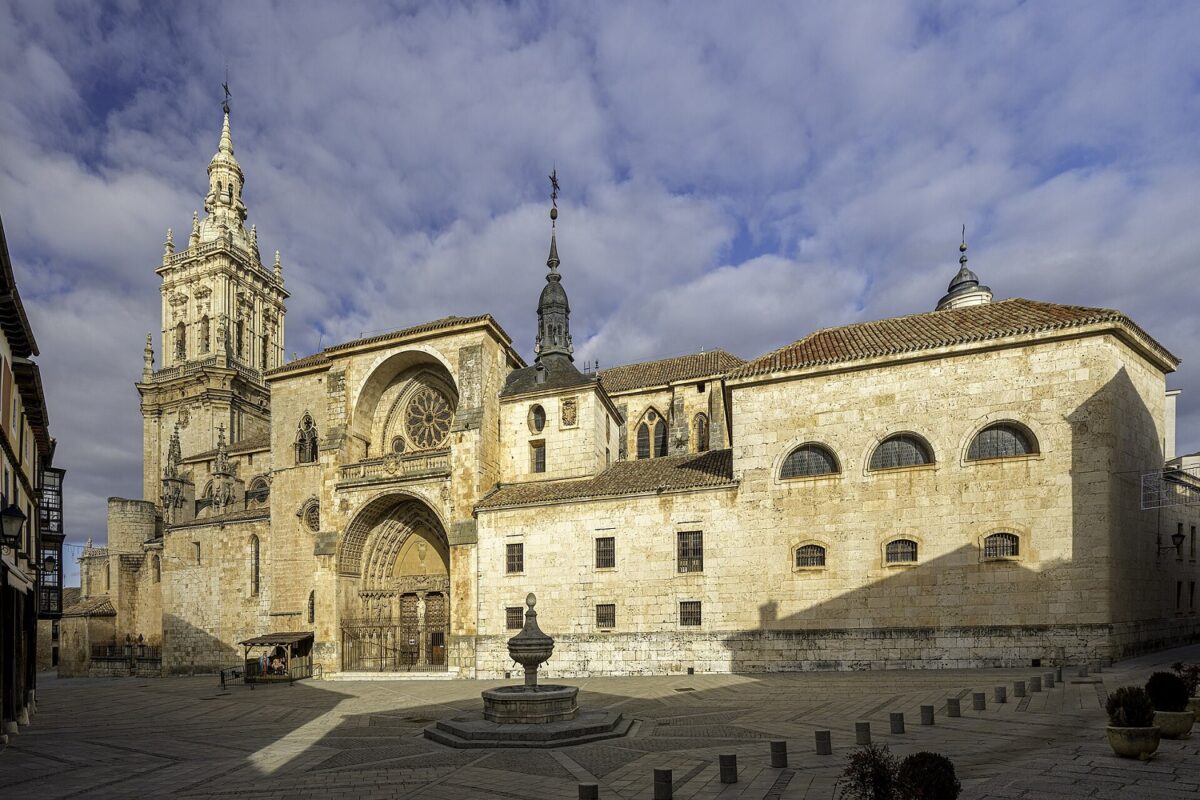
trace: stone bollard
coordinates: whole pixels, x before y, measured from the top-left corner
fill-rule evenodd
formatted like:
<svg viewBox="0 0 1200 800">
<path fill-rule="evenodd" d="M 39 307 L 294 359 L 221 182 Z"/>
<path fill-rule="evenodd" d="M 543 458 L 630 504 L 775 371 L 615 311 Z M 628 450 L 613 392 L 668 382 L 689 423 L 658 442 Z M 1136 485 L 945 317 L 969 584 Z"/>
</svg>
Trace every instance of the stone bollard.
<svg viewBox="0 0 1200 800">
<path fill-rule="evenodd" d="M 578 800 L 599 800 L 599 788 L 597 783 L 580 783 L 578 786 Z"/>
<path fill-rule="evenodd" d="M 772 768 L 787 768 L 788 764 L 787 745 L 786 741 L 770 741 L 770 764 Z"/>
<path fill-rule="evenodd" d="M 903 712 L 890 712 L 890 732 L 893 734 L 905 734 L 905 722 Z"/>
<path fill-rule="evenodd" d="M 870 723 L 866 721 L 857 721 L 855 724 L 855 737 L 856 745 L 867 745 L 871 744 L 871 736 Z"/>
<path fill-rule="evenodd" d="M 1003 704 L 1007 702 L 1007 689 L 1003 686 L 994 687 L 993 695 L 994 702 L 998 704 Z"/>
<path fill-rule="evenodd" d="M 668 769 L 654 769 L 654 787 L 653 794 L 654 800 L 673 800 L 673 787 L 672 770 Z"/>
<path fill-rule="evenodd" d="M 931 726 L 935 724 L 934 710 L 934 706 L 930 705 L 922 705 L 920 708 L 920 724 L 923 726 Z"/>
<path fill-rule="evenodd" d="M 1078 671 L 1078 677 L 1085 678 L 1089 676 L 1089 669 L 1086 665 L 1080 667 Z"/>
<path fill-rule="evenodd" d="M 1014 681 L 1014 696 L 1019 698 L 1026 697 L 1026 685 L 1025 681 Z"/>
<path fill-rule="evenodd" d="M 972 706 L 974 711 L 982 711 L 986 710 L 986 695 L 982 692 L 978 692 L 972 694 Z"/>
<path fill-rule="evenodd" d="M 1055 680 L 1061 683 L 1063 680 L 1063 669 L 1061 665 L 1055 668 Z"/>
<path fill-rule="evenodd" d="M 819 730 L 815 732 L 816 753 L 819 755 L 832 755 L 831 732 L 827 730 Z"/>
<path fill-rule="evenodd" d="M 736 754 L 722 754 L 718 756 L 719 762 L 720 782 L 723 784 L 733 784 L 738 782 L 738 771 L 737 767 Z"/>
<path fill-rule="evenodd" d="M 1029 684 L 1028 688 L 1030 693 L 1042 692 L 1042 677 L 1034 676 L 1029 679 Z"/>
<path fill-rule="evenodd" d="M 949 717 L 956 718 L 961 716 L 960 702 L 959 698 L 947 698 L 947 716 Z"/>
<path fill-rule="evenodd" d="M 1045 689 L 1049 690 L 1055 688 L 1055 676 L 1053 672 L 1049 672 L 1051 673 L 1046 673 L 1043 677 L 1043 684 Z"/>
<path fill-rule="evenodd" d="M 1102 658 L 1100 664 L 1101 668 L 1111 668 L 1113 665 L 1113 658 Z"/>
</svg>

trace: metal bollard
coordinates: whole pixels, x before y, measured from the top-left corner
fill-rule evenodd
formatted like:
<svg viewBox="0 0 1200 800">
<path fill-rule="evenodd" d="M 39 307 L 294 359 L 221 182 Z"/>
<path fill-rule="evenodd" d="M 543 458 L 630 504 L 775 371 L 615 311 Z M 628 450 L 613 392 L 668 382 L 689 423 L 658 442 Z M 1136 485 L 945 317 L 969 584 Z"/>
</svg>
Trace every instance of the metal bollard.
<svg viewBox="0 0 1200 800">
<path fill-rule="evenodd" d="M 721 754 L 718 758 L 719 762 L 720 782 L 724 784 L 733 784 L 738 782 L 738 771 L 737 767 L 736 754 Z"/>
<path fill-rule="evenodd" d="M 978 692 L 972 694 L 972 706 L 973 710 L 978 711 L 986 710 L 986 695 L 982 692 Z"/>
<path fill-rule="evenodd" d="M 1026 696 L 1026 685 L 1025 681 L 1014 681 L 1014 696 L 1020 698 Z"/>
<path fill-rule="evenodd" d="M 1053 672 L 1049 672 L 1051 673 L 1046 673 L 1043 677 L 1043 685 L 1046 690 L 1055 688 L 1055 676 Z"/>
<path fill-rule="evenodd" d="M 672 770 L 668 769 L 654 769 L 654 787 L 653 794 L 654 800 L 673 800 L 673 787 Z"/>
<path fill-rule="evenodd" d="M 1028 689 L 1030 693 L 1042 692 L 1042 680 L 1039 676 L 1034 676 L 1029 679 L 1028 685 Z"/>
<path fill-rule="evenodd" d="M 592 783 L 580 783 L 578 786 L 578 800 L 599 800 L 599 789 L 598 784 Z"/>
<path fill-rule="evenodd" d="M 961 716 L 960 700 L 957 698 L 947 698 L 947 716 L 949 717 L 956 718 Z"/>
<path fill-rule="evenodd" d="M 890 712 L 890 732 L 893 734 L 905 734 L 905 722 L 903 712 Z"/>
<path fill-rule="evenodd" d="M 772 768 L 788 768 L 787 744 L 785 740 L 770 741 L 770 764 Z"/>
<path fill-rule="evenodd" d="M 856 745 L 867 745 L 871 744 L 871 736 L 870 723 L 866 721 L 857 721 L 855 724 L 855 737 Z"/>
<path fill-rule="evenodd" d="M 831 732 L 827 730 L 819 730 L 815 732 L 816 752 L 819 755 L 832 755 Z"/>
<path fill-rule="evenodd" d="M 1005 686 L 994 687 L 994 701 L 998 704 L 1003 704 L 1007 702 L 1007 690 Z"/>
<path fill-rule="evenodd" d="M 920 724 L 923 726 L 930 726 L 935 725 L 934 706 L 930 705 L 922 705 L 920 708 Z"/>
</svg>

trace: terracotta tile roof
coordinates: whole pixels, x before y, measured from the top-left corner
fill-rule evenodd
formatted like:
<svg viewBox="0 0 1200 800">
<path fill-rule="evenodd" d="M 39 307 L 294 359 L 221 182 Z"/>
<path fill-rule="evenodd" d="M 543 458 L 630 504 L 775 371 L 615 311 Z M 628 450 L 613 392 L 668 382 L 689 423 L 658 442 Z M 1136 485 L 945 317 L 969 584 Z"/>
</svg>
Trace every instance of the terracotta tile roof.
<svg viewBox="0 0 1200 800">
<path fill-rule="evenodd" d="M 167 527 L 173 529 L 222 525 L 254 520 L 269 519 L 270 512 L 269 508 L 260 507 L 248 509 L 232 511 L 222 514 L 212 514 L 185 522 L 177 523 Z"/>
<path fill-rule="evenodd" d="M 63 610 L 63 616 L 89 616 L 93 617 L 102 616 L 116 616 L 115 609 L 107 595 L 89 598 Z"/>
<path fill-rule="evenodd" d="M 255 452 L 268 449 L 270 445 L 270 436 L 268 432 L 245 438 L 227 447 L 227 453 L 233 455 L 250 452 Z M 214 448 L 209 450 L 184 457 L 182 461 L 186 463 L 210 459 L 216 455 L 218 449 Z"/>
<path fill-rule="evenodd" d="M 81 600 L 81 587 L 64 587 L 62 597 L 62 607 L 66 609 L 76 605 Z"/>
<path fill-rule="evenodd" d="M 330 354 L 361 346 L 423 334 L 455 326 L 487 321 L 496 326 L 508 341 L 509 337 L 490 314 L 468 317 L 450 316 L 406 328 L 354 340 L 326 348 L 321 352 L 297 359 L 268 371 L 265 375 L 270 376 L 282 374 L 305 367 L 326 363 L 331 360 Z"/>
<path fill-rule="evenodd" d="M 693 354 L 653 361 L 630 364 L 601 370 L 598 375 L 603 386 L 611 394 L 635 390 L 641 388 L 722 375 L 746 363 L 743 359 L 721 349 L 708 352 Z"/>
<path fill-rule="evenodd" d="M 1129 328 L 1165 360 L 1178 364 L 1178 360 L 1122 313 L 1112 309 L 1053 304 L 1021 299 L 1010 299 L 993 303 L 866 322 L 816 331 L 803 339 L 755 359 L 729 374 L 730 380 L 816 366 L 915 352 L 956 345 L 988 341 L 1103 323 L 1112 323 Z"/>
<path fill-rule="evenodd" d="M 697 454 L 689 454 L 659 458 L 616 462 L 595 477 L 577 480 L 523 483 L 498 486 L 475 507 L 477 511 L 532 504 L 576 499 L 609 497 L 650 492 L 666 492 L 697 488 L 730 486 L 734 483 L 732 471 L 732 451 L 727 449 Z"/>
</svg>

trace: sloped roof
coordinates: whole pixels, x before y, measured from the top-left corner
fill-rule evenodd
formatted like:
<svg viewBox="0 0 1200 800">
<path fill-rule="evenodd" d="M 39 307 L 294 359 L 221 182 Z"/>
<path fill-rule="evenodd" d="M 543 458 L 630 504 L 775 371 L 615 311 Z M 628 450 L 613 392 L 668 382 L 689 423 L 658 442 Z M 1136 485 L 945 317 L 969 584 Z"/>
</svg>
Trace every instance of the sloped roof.
<svg viewBox="0 0 1200 800">
<path fill-rule="evenodd" d="M 482 499 L 476 507 L 476 512 L 508 507 L 585 498 L 599 498 L 651 492 L 667 492 L 698 488 L 730 486 L 734 484 L 732 469 L 732 451 L 727 449 L 701 453 L 617 462 L 594 477 L 585 479 L 500 485 Z"/>
<path fill-rule="evenodd" d="M 1106 323 L 1124 326 L 1143 339 L 1148 347 L 1163 359 L 1177 365 L 1180 361 L 1123 314 L 1113 309 L 1054 304 L 1017 298 L 991 303 L 860 323 L 817 331 L 798 341 L 755 359 L 726 376 L 735 379 L 809 367 L 915 352 L 968 343 L 980 342 Z"/>
<path fill-rule="evenodd" d="M 108 595 L 100 595 L 83 600 L 64 610 L 63 616 L 88 616 L 92 617 L 111 616 L 117 615 Z"/>
<path fill-rule="evenodd" d="M 17 288 L 4 232 L 2 219 L 0 219 L 0 328 L 7 340 L 12 354 L 17 357 L 27 358 L 39 355 L 38 347 Z"/>
<path fill-rule="evenodd" d="M 233 444 L 227 446 L 226 450 L 229 455 L 233 455 L 269 449 L 270 443 L 270 433 L 263 433 L 244 438 Z M 217 448 L 184 457 L 181 461 L 185 463 L 211 459 L 217 454 Z"/>
<path fill-rule="evenodd" d="M 692 380 L 724 374 L 746 363 L 744 359 L 723 350 L 692 354 L 654 361 L 629 364 L 600 371 L 597 375 L 605 389 L 611 394 L 625 392 L 647 387 L 664 385 L 676 382 Z"/>
<path fill-rule="evenodd" d="M 80 601 L 82 592 L 81 587 L 64 587 L 62 591 L 62 606 L 64 609 L 69 608 Z"/>
<path fill-rule="evenodd" d="M 582 374 L 567 357 L 557 354 L 544 357 L 540 363 L 514 370 L 507 376 L 505 384 L 500 393 L 500 397 L 509 397 L 537 391 L 546 391 L 591 386 L 597 381 L 595 376 Z"/>
</svg>

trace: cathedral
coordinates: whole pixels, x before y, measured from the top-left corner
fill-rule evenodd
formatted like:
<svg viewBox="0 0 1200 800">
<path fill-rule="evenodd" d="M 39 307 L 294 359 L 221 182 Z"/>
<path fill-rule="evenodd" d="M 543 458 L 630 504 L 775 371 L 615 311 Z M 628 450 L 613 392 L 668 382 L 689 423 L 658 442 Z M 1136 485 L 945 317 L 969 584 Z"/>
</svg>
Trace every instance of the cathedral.
<svg viewBox="0 0 1200 800">
<path fill-rule="evenodd" d="M 149 335 L 137 388 L 143 420 L 143 498 L 109 498 L 107 546 L 86 548 L 81 561 L 82 599 L 63 614 L 62 674 L 106 674 L 103 653 L 135 644 L 153 674 L 209 672 L 242 664 L 245 641 L 298 641 L 315 677 L 428 672 L 494 679 L 513 669 L 504 644 L 522 623 L 525 595 L 536 592 L 540 626 L 558 641 L 544 672 L 556 676 L 1021 665 L 1095 661 L 1198 638 L 1195 459 L 1174 453 L 1176 395 L 1165 386 L 1179 359 L 1119 310 L 996 298 L 968 266 L 965 243 L 947 292 L 930 291 L 930 311 L 797 334 L 797 341 L 748 361 L 720 350 L 595 371 L 575 364 L 570 327 L 569 263 L 559 262 L 553 211 L 534 343 L 514 343 L 492 315 L 443 318 L 340 344 L 289 362 L 283 349 L 287 293 L 280 253 L 263 263 L 226 111 L 204 203 L 181 250 L 169 230 L 160 264 L 162 325 L 157 353 Z"/>
</svg>

